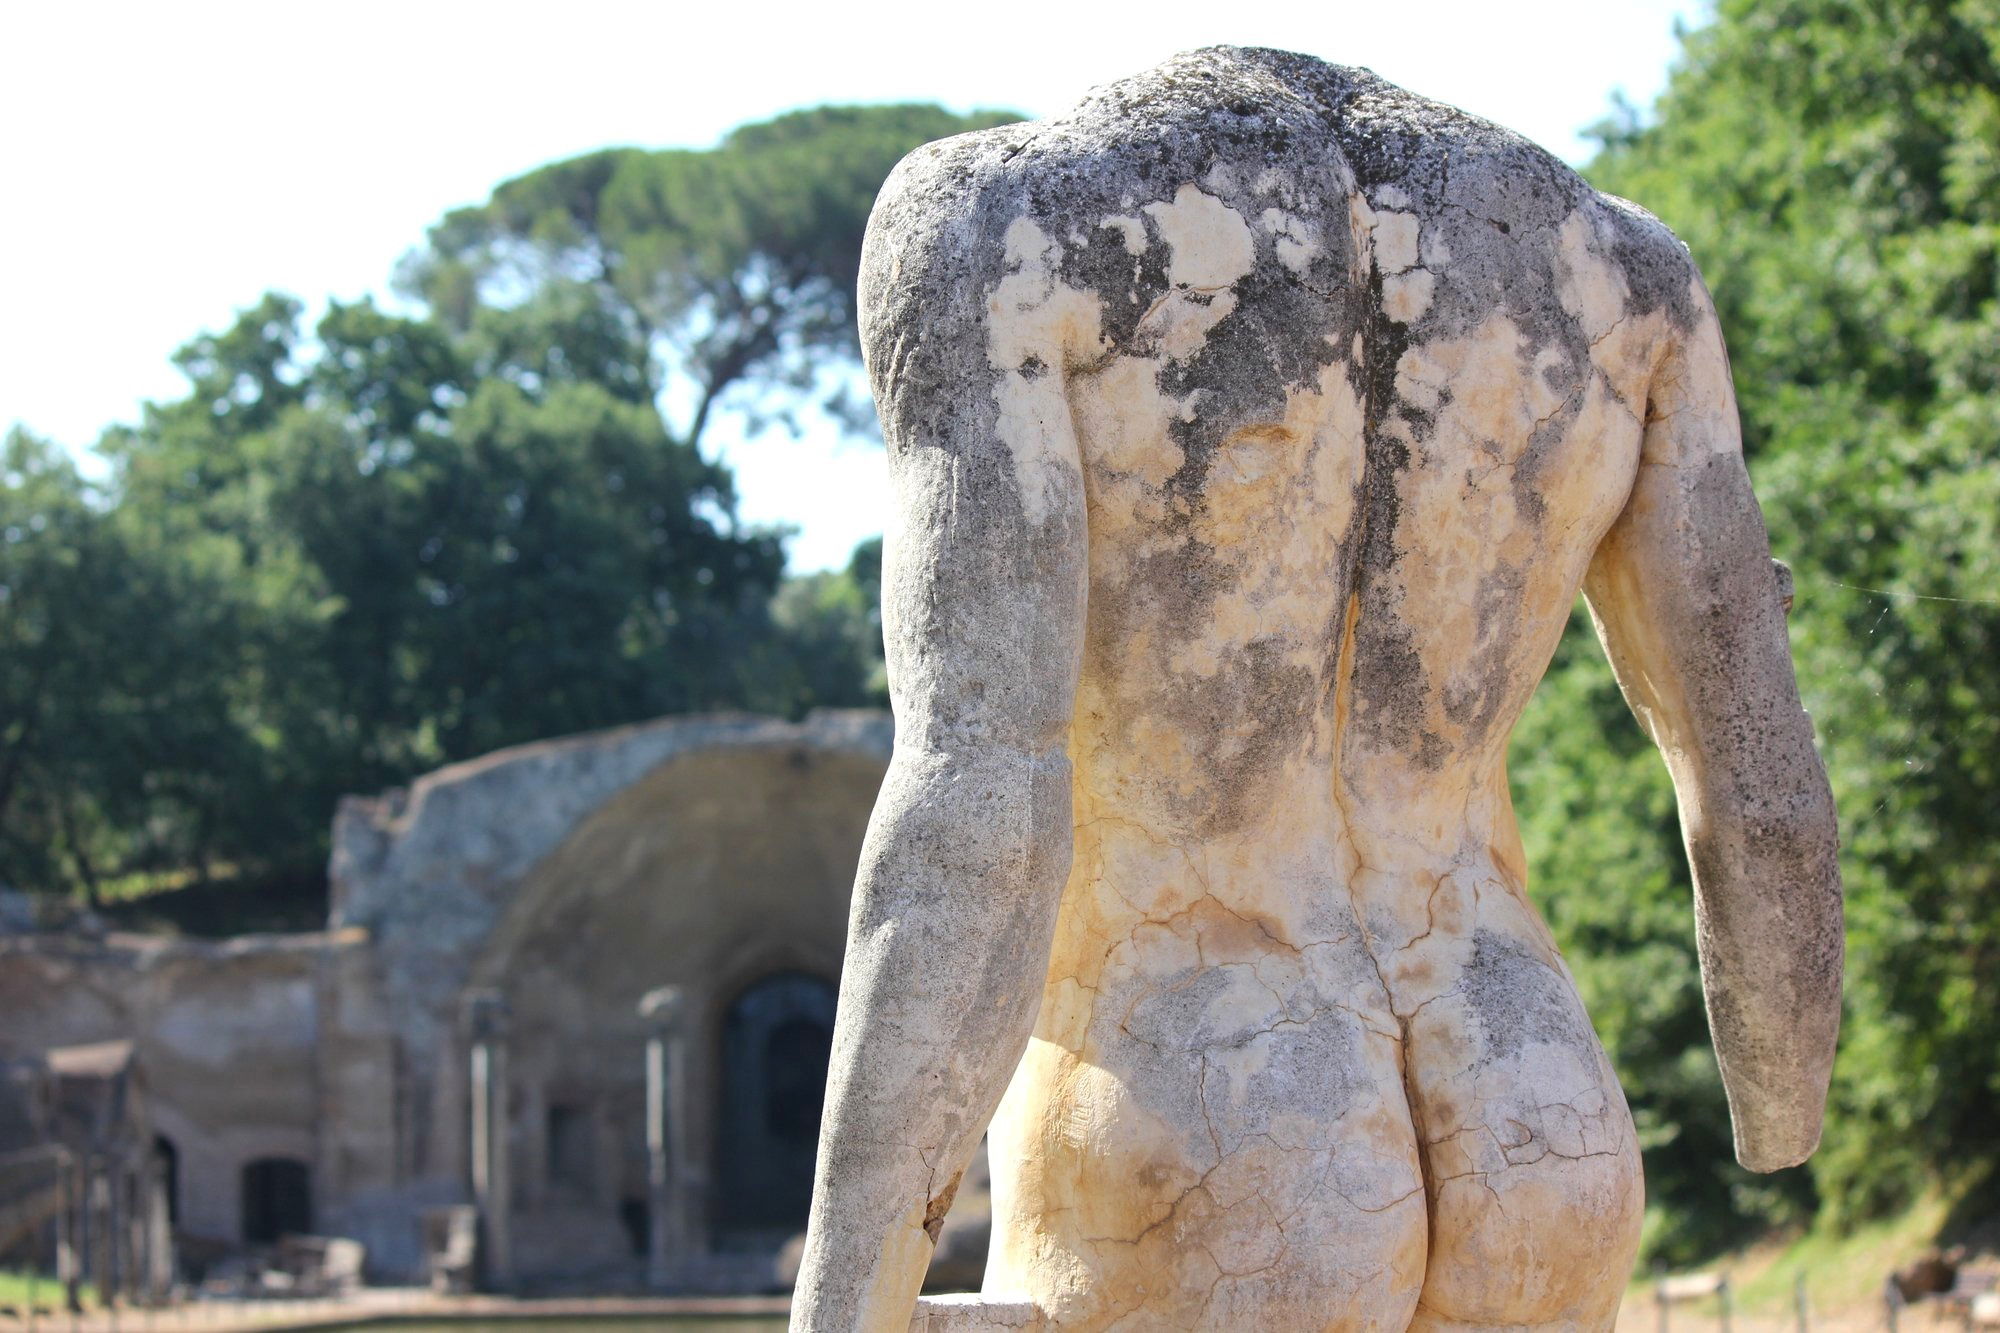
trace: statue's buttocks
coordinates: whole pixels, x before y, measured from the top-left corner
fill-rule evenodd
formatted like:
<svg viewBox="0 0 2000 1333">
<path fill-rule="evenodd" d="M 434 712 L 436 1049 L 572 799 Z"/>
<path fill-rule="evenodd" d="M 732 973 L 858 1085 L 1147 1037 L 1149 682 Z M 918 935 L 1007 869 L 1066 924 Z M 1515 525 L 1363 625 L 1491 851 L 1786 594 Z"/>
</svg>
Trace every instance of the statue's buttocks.
<svg viewBox="0 0 2000 1333">
<path fill-rule="evenodd" d="M 1505 746 L 1586 580 L 1628 692 L 1667 750 L 1684 796 L 1727 768 L 1721 810 L 1761 773 L 1786 794 L 1799 834 L 1759 866 L 1812 938 L 1768 995 L 1732 960 L 1709 979 L 1731 1014 L 1782 1014 L 1817 1033 L 1797 1059 L 1717 1031 L 1736 1079 L 1767 1166 L 1814 1132 L 1838 988 L 1827 984 L 1832 819 L 1784 657 L 1783 622 L 1741 466 L 1719 334 L 1692 264 L 1664 228 L 1508 134 L 1355 72 L 1277 53 L 1213 50 L 1101 91 L 1067 118 L 954 139 L 913 154 L 883 193 L 864 262 L 864 332 L 900 490 L 885 587 L 900 750 L 863 860 L 815 1226 L 856 1226 L 841 1207 L 882 1212 L 884 1245 L 858 1275 L 827 1267 L 844 1240 L 816 1234 L 801 1287 L 801 1327 L 895 1320 L 910 1269 L 1012 1064 L 982 1049 L 1032 1033 L 992 1126 L 995 1221 L 988 1290 L 1021 1295 L 1061 1328 L 1608 1327 L 1636 1246 L 1642 1199 L 1632 1121 L 1571 980 L 1530 901 L 1505 778 Z"/>
</svg>

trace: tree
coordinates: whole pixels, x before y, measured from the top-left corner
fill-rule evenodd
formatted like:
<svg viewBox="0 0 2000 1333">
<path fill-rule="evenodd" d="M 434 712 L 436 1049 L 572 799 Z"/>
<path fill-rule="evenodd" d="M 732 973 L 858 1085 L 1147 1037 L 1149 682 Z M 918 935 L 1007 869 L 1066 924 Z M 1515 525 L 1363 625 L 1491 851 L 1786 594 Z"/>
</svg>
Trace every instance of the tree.
<svg viewBox="0 0 2000 1333">
<path fill-rule="evenodd" d="M 818 107 L 736 130 L 712 151 L 609 149 L 552 164 L 500 185 L 486 204 L 450 213 L 431 233 L 427 247 L 404 262 L 403 285 L 427 301 L 443 322 L 489 347 L 490 373 L 542 373 L 507 356 L 523 325 L 544 325 L 556 311 L 569 329 L 589 328 L 594 342 L 584 359 L 601 364 L 611 343 L 626 349 L 618 365 L 636 395 L 673 394 L 687 401 L 679 438 L 698 447 L 718 405 L 728 395 L 760 416 L 790 410 L 773 404 L 768 392 L 828 388 L 825 405 L 852 424 L 867 408 L 850 400 L 828 372 L 858 358 L 854 305 L 861 239 L 876 190 L 898 159 L 923 141 L 1020 119 L 1003 111 L 957 116 L 932 106 Z"/>
<path fill-rule="evenodd" d="M 269 780 L 283 799 L 261 810 L 232 853 L 262 866 L 320 854 L 323 827 L 340 793 L 383 786 L 443 761 L 518 742 L 680 710 L 763 703 L 754 669 L 783 559 L 774 535 L 733 531 L 728 475 L 667 435 L 656 410 L 592 379 L 480 379 L 466 350 L 434 323 L 336 303 L 303 347 L 294 304 L 271 298 L 223 335 L 196 340 L 181 356 L 194 381 L 189 398 L 151 409 L 144 424 L 115 438 L 121 522 L 146 526 L 167 543 L 203 538 L 228 548 L 260 614 L 236 648 L 245 726 L 261 740 Z"/>
<path fill-rule="evenodd" d="M 47 443 L 16 429 L 6 440 L 0 464 L 0 881 L 26 889 L 79 888 L 94 905 L 105 882 L 128 874 L 198 864 L 226 839 L 236 792 L 255 790 L 261 778 L 255 749 L 233 715 L 231 660 L 251 618 L 234 553 L 226 544 L 198 537 L 169 543 L 105 506 L 64 455 Z"/>
</svg>

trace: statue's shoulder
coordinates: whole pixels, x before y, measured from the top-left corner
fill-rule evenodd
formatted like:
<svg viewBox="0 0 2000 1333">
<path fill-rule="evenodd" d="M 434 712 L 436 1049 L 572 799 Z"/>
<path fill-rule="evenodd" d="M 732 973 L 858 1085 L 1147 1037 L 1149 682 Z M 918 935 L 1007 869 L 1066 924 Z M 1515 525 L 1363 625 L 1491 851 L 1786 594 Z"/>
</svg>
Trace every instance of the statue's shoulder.
<svg viewBox="0 0 2000 1333">
<path fill-rule="evenodd" d="M 873 217 L 946 210 L 959 212 L 1011 176 L 1006 165 L 1032 131 L 1035 122 L 1020 122 L 964 133 L 928 142 L 911 151 L 894 167 L 878 195 Z"/>
<path fill-rule="evenodd" d="M 1564 162 L 1515 132 L 1356 68 L 1263 48 L 1214 47 L 1186 53 L 1096 89 L 1061 115 L 941 139 L 909 153 L 884 185 L 871 220 L 862 271 L 863 325 L 877 328 L 945 310 L 954 298 L 968 316 L 1027 253 L 1046 254 L 1051 276 L 1102 299 L 1109 344 L 1125 347 L 1140 331 L 1130 325 L 1155 306 L 1182 244 L 1210 247 L 1205 273 L 1251 243 L 1270 269 L 1311 245 L 1313 267 L 1295 274 L 1307 286 L 1329 291 L 1346 279 L 1378 221 L 1395 271 L 1436 268 L 1435 319 L 1475 326 L 1497 300 L 1554 307 L 1564 252 L 1582 241 L 1594 258 L 1620 271 L 1638 309 L 1669 305 L 1683 318 L 1699 284 L 1685 249 L 1659 221 L 1632 204 L 1598 192 Z"/>
<path fill-rule="evenodd" d="M 1634 202 L 1609 193 L 1593 191 L 1593 204 L 1603 232 L 1637 309 L 1665 308 L 1675 328 L 1683 332 L 1714 318 L 1712 305 L 1696 263 L 1686 244 L 1659 218 Z"/>
<path fill-rule="evenodd" d="M 992 288 L 1031 251 L 1046 253 L 1053 277 L 1103 299 L 1108 318 L 1142 315 L 1156 300 L 1172 256 L 1161 221 L 1151 210 L 1174 207 L 1191 187 L 1202 194 L 1175 237 L 1197 246 L 1207 243 L 1192 214 L 1218 203 L 1230 210 L 1228 244 L 1241 246 L 1233 231 L 1257 225 L 1273 210 L 1325 234 L 1328 266 L 1341 260 L 1353 183 L 1328 106 L 1352 72 L 1310 61 L 1319 83 L 1307 85 L 1237 48 L 1212 48 L 1176 56 L 1153 68 L 1099 87 L 1060 115 L 936 140 L 909 153 L 885 181 L 871 216 L 862 264 L 863 337 L 908 310 L 938 311 L 940 298 Z"/>
<path fill-rule="evenodd" d="M 1092 89 L 1078 104 L 1054 116 L 945 138 L 917 148 L 896 167 L 878 199 L 874 225 L 898 227 L 999 209 L 1010 217 L 1031 216 L 1052 230 L 1174 196 L 1184 184 L 1281 172 L 1306 189 L 1327 174 L 1339 175 L 1343 153 L 1336 126 L 1326 113 L 1353 77 L 1370 75 L 1287 53 L 1216 47 L 1180 54 L 1150 69 Z"/>
</svg>

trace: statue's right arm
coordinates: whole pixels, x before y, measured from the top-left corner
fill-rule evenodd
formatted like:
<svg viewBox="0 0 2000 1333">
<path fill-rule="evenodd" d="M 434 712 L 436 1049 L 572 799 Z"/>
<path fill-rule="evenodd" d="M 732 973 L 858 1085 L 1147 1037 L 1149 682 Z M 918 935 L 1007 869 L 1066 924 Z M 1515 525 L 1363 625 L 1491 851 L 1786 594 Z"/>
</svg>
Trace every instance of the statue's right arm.
<svg viewBox="0 0 2000 1333">
<path fill-rule="evenodd" d="M 1667 333 L 1649 390 L 1637 477 L 1625 509 L 1598 548 L 1585 586 L 1592 612 L 1627 702 L 1663 753 L 1674 782 L 1695 888 L 1696 939 L 1712 1035 L 1731 1110 L 1738 1159 L 1751 1170 L 1768 1171 L 1802 1162 L 1817 1146 L 1840 1017 L 1843 923 L 1834 802 L 1793 677 L 1782 591 L 1743 460 L 1735 400 L 1719 325 L 1684 250 L 1661 234 L 1688 275 L 1692 323 Z"/>
<path fill-rule="evenodd" d="M 1015 216 L 1009 193 L 961 140 L 914 153 L 884 187 L 864 245 L 860 308 L 863 342 L 889 455 L 894 511 L 884 545 L 884 641 L 897 729 L 894 755 L 864 843 L 853 901 L 812 1210 L 791 1323 L 794 1330 L 902 1330 L 907 1327 L 945 1209 L 1023 1051 L 1040 1004 L 1058 904 L 1069 871 L 1073 825 L 1067 740 L 1083 632 L 1086 549 L 1082 479 L 1062 385 L 1077 321 L 1048 305 L 1055 288 L 1038 277 L 1038 232 Z"/>
</svg>

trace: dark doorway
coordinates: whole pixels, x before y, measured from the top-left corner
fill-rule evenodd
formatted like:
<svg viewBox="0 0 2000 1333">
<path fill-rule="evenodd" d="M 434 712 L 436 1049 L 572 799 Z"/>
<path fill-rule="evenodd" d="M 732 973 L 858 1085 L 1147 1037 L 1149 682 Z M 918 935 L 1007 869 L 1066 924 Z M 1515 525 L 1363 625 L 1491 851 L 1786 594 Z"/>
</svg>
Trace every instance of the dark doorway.
<svg viewBox="0 0 2000 1333">
<path fill-rule="evenodd" d="M 311 1233 L 312 1216 L 309 1168 L 302 1161 L 286 1158 L 262 1158 L 248 1163 L 242 1170 L 242 1200 L 243 1238 L 248 1243 L 271 1243 L 286 1235 Z"/>
<path fill-rule="evenodd" d="M 176 1145 L 164 1135 L 156 1135 L 154 1143 L 154 1154 L 159 1164 L 169 1224 L 177 1225 L 180 1219 L 179 1184 L 179 1157 Z"/>
<path fill-rule="evenodd" d="M 589 1111 L 579 1104 L 552 1103 L 547 1110 L 545 1142 L 545 1159 L 547 1180 L 551 1194 L 572 1202 L 593 1202 L 596 1194 L 595 1143 L 595 1122 Z"/>
<path fill-rule="evenodd" d="M 651 1218 L 647 1200 L 643 1198 L 628 1196 L 620 1200 L 618 1210 L 620 1222 L 626 1233 L 632 1255 L 639 1258 L 646 1258 L 650 1253 Z"/>
<path fill-rule="evenodd" d="M 778 1243 L 803 1228 L 809 1208 L 815 1155 L 832 1035 L 835 991 L 824 979 L 801 973 L 781 973 L 761 980 L 744 991 L 726 1013 L 722 1043 L 723 1068 L 715 1220 L 718 1230 L 734 1234 L 723 1238 L 756 1245 Z"/>
</svg>

